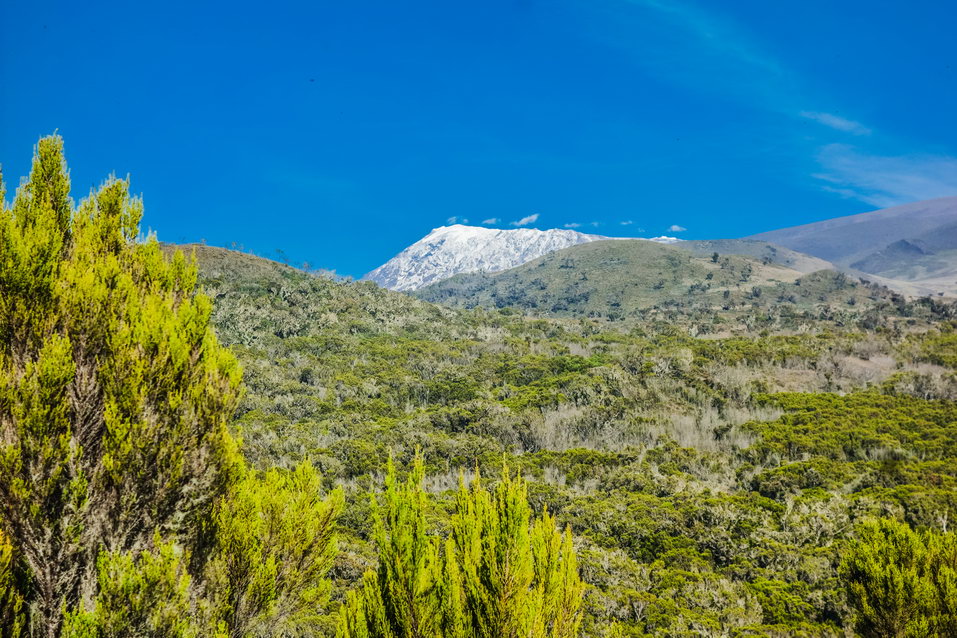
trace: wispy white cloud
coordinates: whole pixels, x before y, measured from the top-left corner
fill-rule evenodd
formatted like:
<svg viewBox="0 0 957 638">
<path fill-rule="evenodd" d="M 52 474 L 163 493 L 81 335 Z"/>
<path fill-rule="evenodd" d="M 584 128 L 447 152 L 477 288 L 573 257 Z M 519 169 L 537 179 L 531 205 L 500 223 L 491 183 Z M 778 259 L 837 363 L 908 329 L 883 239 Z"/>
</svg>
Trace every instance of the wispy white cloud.
<svg viewBox="0 0 957 638">
<path fill-rule="evenodd" d="M 681 226 L 676 224 L 674 224 L 667 228 L 668 233 L 669 232 L 683 232 L 687 231 L 687 228 Z"/>
<path fill-rule="evenodd" d="M 893 156 L 872 154 L 847 145 L 831 144 L 822 148 L 818 158 L 823 171 L 813 176 L 824 182 L 822 189 L 847 198 L 854 198 L 879 207 L 884 207 L 933 198 L 957 195 L 957 157 L 942 155 L 914 154 Z"/>
<path fill-rule="evenodd" d="M 798 83 L 754 33 L 723 13 L 706 8 L 708 4 L 679 0 L 590 0 L 580 3 L 584 16 L 604 16 L 592 32 L 604 42 L 616 47 L 651 74 L 665 81 L 698 91 L 717 92 L 752 105 L 760 104 L 778 111 L 795 110 Z"/>
<path fill-rule="evenodd" d="M 492 225 L 499 224 L 501 220 L 499 219 L 501 218 L 490 218 L 482 221 L 483 226 L 484 225 Z"/>
<path fill-rule="evenodd" d="M 810 120 L 824 127 L 819 136 L 793 136 L 795 147 L 784 151 L 796 158 L 817 156 L 821 168 L 816 177 L 824 191 L 882 206 L 957 194 L 957 158 L 948 155 L 914 153 L 920 142 L 892 138 L 893 132 L 875 131 L 852 116 L 839 115 L 826 105 L 832 102 L 827 95 L 815 92 L 813 82 L 782 62 L 760 32 L 733 18 L 731 14 L 701 0 L 591 0 L 580 2 L 584 25 L 587 15 L 602 16 L 591 32 L 605 44 L 613 46 L 649 74 L 672 84 L 739 103 L 746 107 L 788 118 L 792 124 Z M 830 144 L 849 135 L 858 136 L 861 148 Z M 684 228 L 673 226 L 668 232 L 682 232 Z"/>
<path fill-rule="evenodd" d="M 869 135 L 873 132 L 861 123 L 832 114 L 824 112 L 804 111 L 799 113 L 800 117 L 812 120 L 830 128 L 856 135 Z"/>
<path fill-rule="evenodd" d="M 468 224 L 469 219 L 456 216 L 452 216 L 447 219 L 447 224 Z"/>
<path fill-rule="evenodd" d="M 536 213 L 511 222 L 512 226 L 520 227 L 529 225 L 535 223 L 539 217 L 539 214 Z"/>
<path fill-rule="evenodd" d="M 763 51 L 746 32 L 733 22 L 715 13 L 707 11 L 690 3 L 670 0 L 630 0 L 635 4 L 653 10 L 670 22 L 681 31 L 693 36 L 699 46 L 734 61 L 777 74 L 782 72 L 781 66 L 767 53 Z"/>
<path fill-rule="evenodd" d="M 583 225 L 580 223 L 566 223 L 565 225 L 564 223 L 564 228 L 572 229 L 581 227 Z"/>
<path fill-rule="evenodd" d="M 626 220 L 619 223 L 623 226 L 628 226 L 633 224 L 634 222 L 631 220 Z"/>
</svg>

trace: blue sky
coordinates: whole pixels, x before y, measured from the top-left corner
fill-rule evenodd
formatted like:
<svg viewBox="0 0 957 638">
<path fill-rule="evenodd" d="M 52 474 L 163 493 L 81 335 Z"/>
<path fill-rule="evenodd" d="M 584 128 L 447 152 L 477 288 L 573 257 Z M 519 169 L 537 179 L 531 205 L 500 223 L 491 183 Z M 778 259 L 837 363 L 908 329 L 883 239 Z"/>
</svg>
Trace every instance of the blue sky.
<svg viewBox="0 0 957 638">
<path fill-rule="evenodd" d="M 957 4 L 938 0 L 668 2 L 664 0 L 486 0 L 482 2 L 293 2 L 35 3 L 0 2 L 0 159 L 9 188 L 28 170 L 31 149 L 39 136 L 58 130 L 65 137 L 76 196 L 82 196 L 111 172 L 128 175 L 146 202 L 145 223 L 166 241 L 200 241 L 254 251 L 359 276 L 449 219 L 496 226 L 567 227 L 616 236 L 733 237 L 957 192 L 957 52 L 953 38 Z"/>
</svg>

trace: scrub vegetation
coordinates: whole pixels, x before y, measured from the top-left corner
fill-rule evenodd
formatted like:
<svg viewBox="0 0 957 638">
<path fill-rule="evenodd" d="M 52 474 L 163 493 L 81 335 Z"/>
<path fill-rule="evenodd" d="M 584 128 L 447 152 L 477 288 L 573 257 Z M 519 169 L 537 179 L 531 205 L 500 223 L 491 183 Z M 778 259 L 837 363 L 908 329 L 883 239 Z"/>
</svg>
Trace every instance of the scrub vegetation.
<svg viewBox="0 0 957 638">
<path fill-rule="evenodd" d="M 957 622 L 957 540 L 957 311 L 946 299 L 910 299 L 827 270 L 773 281 L 781 267 L 750 255 L 663 253 L 649 262 L 607 253 L 617 242 L 588 244 L 596 261 L 565 266 L 557 252 L 540 287 L 507 302 L 454 282 L 443 287 L 439 305 L 364 283 L 339 282 L 243 253 L 203 246 L 167 247 L 138 233 L 142 204 L 114 177 L 77 205 L 73 203 L 60 138 L 40 140 L 32 172 L 0 214 L 0 636 L 132 636 L 396 636 L 952 636 Z M 567 294 L 553 274 L 564 271 L 596 283 L 586 303 Z M 642 265 L 638 285 L 623 288 L 628 269 L 602 284 L 603 259 Z"/>
</svg>

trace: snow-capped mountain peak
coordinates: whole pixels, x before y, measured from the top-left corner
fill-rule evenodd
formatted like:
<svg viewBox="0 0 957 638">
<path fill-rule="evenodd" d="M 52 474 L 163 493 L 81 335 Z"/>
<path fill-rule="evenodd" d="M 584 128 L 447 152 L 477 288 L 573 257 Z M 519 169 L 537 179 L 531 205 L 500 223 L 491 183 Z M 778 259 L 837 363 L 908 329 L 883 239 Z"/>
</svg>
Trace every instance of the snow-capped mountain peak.
<svg viewBox="0 0 957 638">
<path fill-rule="evenodd" d="M 393 290 L 414 290 L 463 272 L 495 272 L 515 267 L 551 252 L 578 244 L 610 238 L 561 229 L 543 230 L 524 228 L 505 230 L 455 224 L 434 229 L 425 237 L 410 246 L 388 262 L 363 277 Z"/>
</svg>

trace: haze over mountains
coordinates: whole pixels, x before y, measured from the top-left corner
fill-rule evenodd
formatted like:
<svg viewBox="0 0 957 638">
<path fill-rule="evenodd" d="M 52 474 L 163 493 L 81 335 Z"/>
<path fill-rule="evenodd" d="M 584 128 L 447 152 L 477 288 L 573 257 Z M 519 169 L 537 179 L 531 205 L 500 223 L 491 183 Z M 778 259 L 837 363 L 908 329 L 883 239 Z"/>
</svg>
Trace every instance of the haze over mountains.
<svg viewBox="0 0 957 638">
<path fill-rule="evenodd" d="M 821 270 L 837 270 L 874 281 L 909 295 L 957 295 L 957 196 L 913 203 L 886 209 L 799 226 L 770 231 L 742 239 L 679 241 L 673 238 L 656 238 L 650 241 L 669 243 L 698 257 L 706 257 L 714 253 L 747 257 L 785 267 L 799 273 L 809 273 Z M 608 238 L 569 230 L 499 229 L 454 225 L 438 228 L 365 277 L 386 288 L 402 291 L 415 291 L 462 274 L 503 272 L 557 251 Z M 623 251 L 629 255 L 622 262 L 634 263 L 636 253 L 652 260 L 655 250 L 634 251 L 623 244 L 606 247 L 605 252 Z M 479 282 L 490 282 L 489 277 L 476 277 L 466 287 L 474 298 Z M 461 281 L 436 295 L 447 297 L 451 290 L 463 290 Z M 573 259 L 574 250 L 566 256 Z"/>
</svg>

